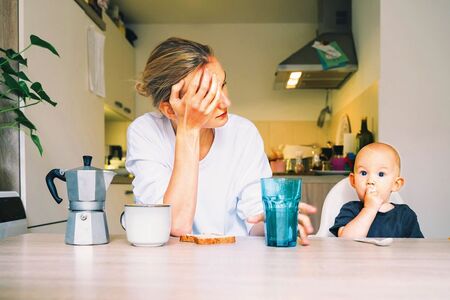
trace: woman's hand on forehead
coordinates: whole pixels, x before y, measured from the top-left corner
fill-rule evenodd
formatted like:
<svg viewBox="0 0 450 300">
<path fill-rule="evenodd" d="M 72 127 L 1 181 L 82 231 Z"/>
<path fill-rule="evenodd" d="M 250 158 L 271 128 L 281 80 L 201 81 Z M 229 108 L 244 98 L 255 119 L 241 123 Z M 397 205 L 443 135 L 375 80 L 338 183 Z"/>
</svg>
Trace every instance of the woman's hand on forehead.
<svg viewBox="0 0 450 300">
<path fill-rule="evenodd" d="M 220 100 L 222 91 L 221 87 L 221 83 L 218 79 L 216 74 L 212 73 L 207 67 L 200 68 L 189 76 L 172 87 L 172 93 L 169 101 L 177 117 L 178 121 L 182 120 L 182 124 L 188 128 L 202 128 L 208 121 L 211 117 Z M 186 90 L 184 94 L 181 93 L 181 90 Z"/>
</svg>

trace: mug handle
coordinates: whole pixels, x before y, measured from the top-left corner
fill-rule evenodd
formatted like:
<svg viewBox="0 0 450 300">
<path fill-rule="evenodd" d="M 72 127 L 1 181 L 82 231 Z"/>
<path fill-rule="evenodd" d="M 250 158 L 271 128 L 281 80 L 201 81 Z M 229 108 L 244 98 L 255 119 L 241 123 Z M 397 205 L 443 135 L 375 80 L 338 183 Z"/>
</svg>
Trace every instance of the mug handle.
<svg viewBox="0 0 450 300">
<path fill-rule="evenodd" d="M 125 211 L 121 213 L 120 218 L 120 223 L 123 229 L 126 231 L 125 224 L 125 219 L 124 217 Z"/>
</svg>

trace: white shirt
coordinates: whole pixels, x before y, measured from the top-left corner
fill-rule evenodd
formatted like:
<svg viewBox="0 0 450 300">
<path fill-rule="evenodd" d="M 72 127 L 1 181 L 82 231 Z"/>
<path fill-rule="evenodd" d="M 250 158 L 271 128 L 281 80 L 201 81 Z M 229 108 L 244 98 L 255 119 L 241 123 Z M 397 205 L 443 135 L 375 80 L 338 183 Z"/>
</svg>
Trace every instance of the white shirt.
<svg viewBox="0 0 450 300">
<path fill-rule="evenodd" d="M 263 207 L 260 186 L 260 179 L 270 177 L 272 174 L 267 157 L 264 152 L 263 142 L 256 127 L 248 120 L 230 113 L 228 122 L 222 127 L 215 129 L 215 135 L 213 143 L 207 155 L 199 162 L 199 172 L 196 210 L 193 225 L 193 234 L 210 233 L 242 235 L 247 235 L 253 225 L 246 222 L 246 218 L 263 212 Z M 134 120 L 129 127 L 127 133 L 127 151 L 126 168 L 136 177 L 133 181 L 135 200 L 139 203 L 162 203 L 174 166 L 175 134 L 169 119 L 158 113 L 148 113 Z"/>
</svg>

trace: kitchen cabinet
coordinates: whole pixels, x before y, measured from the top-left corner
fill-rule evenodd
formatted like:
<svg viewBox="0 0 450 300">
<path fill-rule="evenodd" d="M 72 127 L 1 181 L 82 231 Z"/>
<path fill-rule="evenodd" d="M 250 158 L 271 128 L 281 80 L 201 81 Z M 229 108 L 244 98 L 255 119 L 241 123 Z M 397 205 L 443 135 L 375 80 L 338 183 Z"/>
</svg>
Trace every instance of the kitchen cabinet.
<svg viewBox="0 0 450 300">
<path fill-rule="evenodd" d="M 88 90 L 88 58 L 87 28 L 92 26 L 96 31 L 101 32 L 75 1 L 38 0 L 40 1 L 20 1 L 19 26 L 20 24 L 19 44 L 28 46 L 31 33 L 44 38 L 55 46 L 61 57 L 48 56 L 45 50 L 31 49 L 25 53 L 28 60 L 27 75 L 31 78 L 40 82 L 50 97 L 58 103 L 55 108 L 48 105 L 36 106 L 26 112 L 27 116 L 37 127 L 40 140 L 45 153 L 41 157 L 30 137 L 20 141 L 20 194 L 25 206 L 28 223 L 32 232 L 64 232 L 68 213 L 66 185 L 62 180 L 56 183 L 60 196 L 65 199 L 59 206 L 51 196 L 45 182 L 46 175 L 53 168 L 72 169 L 83 164 L 82 156 L 88 154 L 93 157 L 92 166 L 103 167 L 105 154 L 104 139 L 104 104 L 98 96 Z M 1 144 L 9 142 L 1 140 Z M 0 169 L 4 170 L 3 164 Z"/>
<path fill-rule="evenodd" d="M 121 226 L 120 221 L 120 216 L 124 209 L 124 204 L 130 204 L 134 203 L 134 196 L 132 192 L 133 188 L 131 184 L 111 184 L 107 192 L 105 207 L 109 232 L 111 234 L 124 234 L 125 232 Z"/>
<path fill-rule="evenodd" d="M 130 120 L 134 119 L 135 115 L 135 94 L 134 90 L 135 70 L 135 52 L 133 48 L 109 17 L 105 14 L 104 19 L 106 24 L 104 57 L 105 65 L 105 83 L 106 93 L 105 104 L 122 118 Z"/>
<path fill-rule="evenodd" d="M 302 185 L 301 202 L 307 203 L 316 207 L 317 209 L 317 213 L 310 216 L 311 222 L 314 228 L 314 232 L 311 234 L 315 234 L 318 230 L 320 225 L 320 221 L 323 204 L 326 197 L 328 193 L 334 185 L 345 177 L 340 175 L 330 175 L 318 176 L 314 175 L 298 176 L 288 176 L 284 175 L 283 177 L 291 177 L 296 178 L 300 177 L 302 180 Z"/>
</svg>

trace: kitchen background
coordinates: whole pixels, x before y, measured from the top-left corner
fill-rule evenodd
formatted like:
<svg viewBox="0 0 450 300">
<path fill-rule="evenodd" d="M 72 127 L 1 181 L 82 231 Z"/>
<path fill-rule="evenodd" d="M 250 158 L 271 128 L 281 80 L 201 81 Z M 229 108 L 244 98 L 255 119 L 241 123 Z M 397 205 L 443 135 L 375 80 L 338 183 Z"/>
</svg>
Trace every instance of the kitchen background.
<svg viewBox="0 0 450 300">
<path fill-rule="evenodd" d="M 133 48 L 108 16 L 103 15 L 106 31 L 97 30 L 105 35 L 105 71 L 106 99 L 95 95 L 88 91 L 87 41 L 86 34 L 88 26 L 96 26 L 75 1 L 32 0 L 19 0 L 19 49 L 25 48 L 30 34 L 36 34 L 52 42 L 61 54 L 60 60 L 32 49 L 28 52 L 30 76 L 37 78 L 47 87 L 47 92 L 60 103 L 55 109 L 43 106 L 31 109 L 27 112 L 38 128 L 45 153 L 42 159 L 30 141 L 21 137 L 21 197 L 25 201 L 29 225 L 57 222 L 66 218 L 67 207 L 53 203 L 44 182 L 45 174 L 52 168 L 73 168 L 81 165 L 81 155 L 87 153 L 94 156 L 93 165 L 103 168 L 109 145 L 121 145 L 126 152 L 126 128 L 132 119 L 152 109 L 149 100 L 133 95 L 133 82 L 142 70 L 150 52 L 159 42 L 173 35 L 195 40 L 212 46 L 227 72 L 228 86 L 232 103 L 231 112 L 245 116 L 256 124 L 264 140 L 267 153 L 280 144 L 316 144 L 323 146 L 328 141 L 334 142 L 339 122 L 344 114 L 349 116 L 352 133 L 359 132 L 361 118 L 368 117 L 369 128 L 378 140 L 391 143 L 397 147 L 402 157 L 402 171 L 407 183 L 401 194 L 417 213 L 424 233 L 428 237 L 450 236 L 448 172 L 446 158 L 450 152 L 450 132 L 448 91 L 444 88 L 450 76 L 450 61 L 437 59 L 449 54 L 450 44 L 448 38 L 450 31 L 448 13 L 450 5 L 447 1 L 434 1 L 432 5 L 419 0 L 376 1 L 370 0 L 352 1 L 352 28 L 358 60 L 358 70 L 343 87 L 330 93 L 332 113 L 322 129 L 316 126 L 317 117 L 325 104 L 326 90 L 273 90 L 276 65 L 315 37 L 317 8 L 317 1 L 283 1 L 287 10 L 279 12 L 287 18 L 264 19 L 258 8 L 258 1 L 243 1 L 250 5 L 247 17 L 231 13 L 214 15 L 204 23 L 179 19 L 190 14 L 184 13 L 173 20 L 161 18 L 140 23 L 128 24 L 138 37 Z M 146 7 L 125 6 L 121 1 L 116 1 L 127 17 L 133 18 L 126 10 L 164 10 L 164 4 L 150 1 L 141 1 Z M 33 230 L 59 231 L 66 225 L 62 224 L 37 228 Z M 207 6 L 219 5 L 216 11 L 224 12 L 218 1 L 200 2 Z M 174 1 L 173 11 L 186 11 L 185 7 L 174 9 L 184 1 Z M 242 1 L 228 1 L 230 8 Z M 291 11 L 299 11 L 298 17 L 292 17 Z"/>
</svg>

